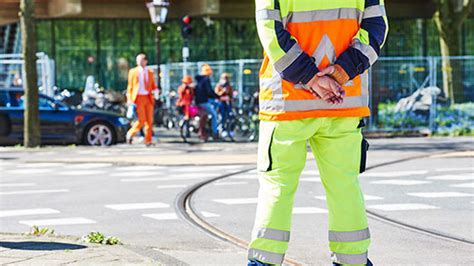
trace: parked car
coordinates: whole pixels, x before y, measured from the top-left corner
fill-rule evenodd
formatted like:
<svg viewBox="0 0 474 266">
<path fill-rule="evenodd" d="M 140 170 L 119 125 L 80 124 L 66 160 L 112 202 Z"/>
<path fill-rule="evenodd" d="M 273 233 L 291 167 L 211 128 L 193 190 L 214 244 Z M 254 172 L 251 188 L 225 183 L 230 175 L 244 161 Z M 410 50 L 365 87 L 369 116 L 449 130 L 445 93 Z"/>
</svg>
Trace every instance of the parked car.
<svg viewBox="0 0 474 266">
<path fill-rule="evenodd" d="M 125 142 L 127 130 L 130 128 L 130 121 L 121 115 L 112 112 L 83 109 L 79 109 L 42 94 L 39 95 L 39 112 L 42 144 L 79 144 L 105 146 L 112 145 L 118 143 Z M 24 92 L 22 88 L 13 88 L 5 89 L 0 88 L 0 145 L 12 145 L 22 143 L 23 139 L 24 107 Z"/>
</svg>

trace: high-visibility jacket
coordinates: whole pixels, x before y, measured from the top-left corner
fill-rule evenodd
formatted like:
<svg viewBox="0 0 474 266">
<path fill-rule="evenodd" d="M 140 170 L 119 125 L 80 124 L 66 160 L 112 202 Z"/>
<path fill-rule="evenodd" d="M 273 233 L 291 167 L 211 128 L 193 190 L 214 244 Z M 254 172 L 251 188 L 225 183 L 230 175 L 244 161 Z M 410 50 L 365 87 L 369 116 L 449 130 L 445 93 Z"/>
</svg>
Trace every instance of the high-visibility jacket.
<svg viewBox="0 0 474 266">
<path fill-rule="evenodd" d="M 388 24 L 383 0 L 256 0 L 256 16 L 258 33 L 264 50 L 264 59 L 260 72 L 260 120 L 293 120 L 314 117 L 362 117 L 371 115 L 368 106 L 368 69 L 377 59 L 388 32 Z M 339 65 L 349 77 L 349 81 L 343 85 L 346 95 L 342 104 L 331 105 L 322 100 L 317 98 L 303 88 L 318 72 L 331 64 Z"/>
</svg>

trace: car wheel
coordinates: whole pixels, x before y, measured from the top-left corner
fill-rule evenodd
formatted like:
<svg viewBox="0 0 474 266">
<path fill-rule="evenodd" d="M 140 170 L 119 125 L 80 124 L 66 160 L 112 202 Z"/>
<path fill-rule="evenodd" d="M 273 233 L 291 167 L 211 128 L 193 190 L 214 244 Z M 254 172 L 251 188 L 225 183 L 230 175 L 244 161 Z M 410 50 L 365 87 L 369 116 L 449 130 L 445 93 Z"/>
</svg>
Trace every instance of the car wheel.
<svg viewBox="0 0 474 266">
<path fill-rule="evenodd" d="M 97 122 L 87 127 L 85 131 L 84 140 L 84 144 L 92 146 L 109 146 L 115 143 L 116 140 L 115 133 L 111 126 L 105 123 L 101 122 Z"/>
</svg>

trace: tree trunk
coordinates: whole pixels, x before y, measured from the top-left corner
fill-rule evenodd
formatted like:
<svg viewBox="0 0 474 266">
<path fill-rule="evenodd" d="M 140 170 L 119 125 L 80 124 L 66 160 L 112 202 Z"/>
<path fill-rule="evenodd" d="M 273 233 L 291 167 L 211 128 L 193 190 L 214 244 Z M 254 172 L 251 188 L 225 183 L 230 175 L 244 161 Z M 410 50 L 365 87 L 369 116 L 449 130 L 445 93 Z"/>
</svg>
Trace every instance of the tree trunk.
<svg viewBox="0 0 474 266">
<path fill-rule="evenodd" d="M 24 111 L 24 147 L 36 147 L 40 145 L 40 125 L 38 103 L 39 95 L 37 84 L 38 76 L 37 78 L 36 51 L 36 25 L 34 15 L 34 0 L 21 0 L 20 5 L 20 17 L 22 40 L 22 48 L 24 61 L 23 70 L 25 78 L 24 83 L 25 96 Z"/>
<path fill-rule="evenodd" d="M 460 102 L 464 102 L 463 68 L 461 60 L 449 58 L 452 56 L 459 56 L 462 54 L 461 49 L 461 37 L 462 25 L 469 14 L 474 1 L 470 0 L 459 1 L 457 0 L 434 0 L 437 10 L 433 18 L 440 35 L 440 43 L 442 59 L 443 87 L 443 91 L 445 95 L 451 103 Z"/>
</svg>

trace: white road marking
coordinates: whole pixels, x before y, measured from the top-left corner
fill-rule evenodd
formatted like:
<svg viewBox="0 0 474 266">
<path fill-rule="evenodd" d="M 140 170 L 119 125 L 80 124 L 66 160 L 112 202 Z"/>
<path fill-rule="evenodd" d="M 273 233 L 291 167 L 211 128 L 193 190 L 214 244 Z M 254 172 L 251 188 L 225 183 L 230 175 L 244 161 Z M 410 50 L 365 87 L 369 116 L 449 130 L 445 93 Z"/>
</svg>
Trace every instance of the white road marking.
<svg viewBox="0 0 474 266">
<path fill-rule="evenodd" d="M 314 182 L 321 183 L 321 179 L 319 177 L 317 178 L 300 178 L 300 182 Z"/>
<path fill-rule="evenodd" d="M 213 175 L 211 174 L 190 174 L 186 175 L 172 176 L 167 176 L 147 178 L 126 178 L 119 180 L 122 182 L 146 182 L 165 181 L 186 180 L 201 179 L 199 178 L 209 177 L 213 177 Z"/>
<path fill-rule="evenodd" d="M 311 170 L 307 171 L 303 171 L 301 175 L 310 176 L 320 176 L 320 175 L 319 171 L 315 170 Z"/>
<path fill-rule="evenodd" d="M 393 179 L 389 180 L 381 180 L 369 182 L 372 184 L 391 185 L 408 186 L 426 184 L 430 183 L 432 182 L 428 181 L 410 180 Z"/>
<path fill-rule="evenodd" d="M 119 167 L 113 170 L 120 171 L 135 171 L 139 172 L 148 171 L 157 171 L 161 170 L 166 169 L 165 167 L 155 166 L 128 166 L 124 167 Z"/>
<path fill-rule="evenodd" d="M 0 213 L 0 217 L 4 217 L 23 216 L 31 215 L 48 214 L 52 214 L 61 213 L 57 210 L 56 210 L 48 208 L 38 208 L 36 209 L 30 209 L 10 210 L 1 210 Z"/>
<path fill-rule="evenodd" d="M 142 216 L 158 220 L 174 220 L 178 219 L 176 213 L 156 213 L 154 214 L 143 214 Z"/>
<path fill-rule="evenodd" d="M 66 172 L 67 171 L 57 173 L 57 175 L 64 176 L 93 176 L 102 175 L 106 173 L 107 172 L 102 171 L 92 170 L 71 170 Z"/>
<path fill-rule="evenodd" d="M 362 177 L 399 177 L 415 175 L 422 175 L 428 173 L 428 171 L 426 170 L 419 170 L 415 171 L 403 171 L 383 172 L 366 172 L 360 175 Z"/>
<path fill-rule="evenodd" d="M 474 180 L 474 176 L 464 175 L 442 175 L 440 176 L 434 176 L 428 177 L 425 179 L 432 180 L 436 180 L 457 181 L 470 180 Z"/>
<path fill-rule="evenodd" d="M 220 217 L 220 215 L 218 214 L 213 213 L 204 211 L 201 211 L 201 213 L 204 217 L 209 218 Z"/>
<path fill-rule="evenodd" d="M 472 183 L 466 183 L 460 184 L 450 185 L 450 187 L 463 188 L 474 188 L 474 182 Z"/>
<path fill-rule="evenodd" d="M 385 199 L 383 197 L 368 195 L 364 195 L 364 199 L 367 201 L 377 200 L 381 200 Z M 326 197 L 324 196 L 315 196 L 316 199 L 322 200 L 326 200 Z"/>
<path fill-rule="evenodd" d="M 23 187 L 34 186 L 37 184 L 33 183 L 1 183 L 0 186 L 0 188 L 9 187 Z"/>
<path fill-rule="evenodd" d="M 412 210 L 422 210 L 435 209 L 439 209 L 439 207 L 423 204 L 381 204 L 379 205 L 370 205 L 366 207 L 369 209 L 374 209 L 386 211 L 393 211 Z"/>
<path fill-rule="evenodd" d="M 110 163 L 79 163 L 75 164 L 70 164 L 66 166 L 67 168 L 78 169 L 88 169 L 101 168 L 110 167 L 113 165 Z"/>
<path fill-rule="evenodd" d="M 12 170 L 6 171 L 7 173 L 12 174 L 37 174 L 48 173 L 53 171 L 53 169 L 18 169 L 16 170 Z"/>
<path fill-rule="evenodd" d="M 4 191 L 0 192 L 0 195 L 4 195 L 2 196 L 9 195 L 19 195 L 38 194 L 56 193 L 60 193 L 69 192 L 69 189 L 52 189 L 50 190 L 32 190 L 14 191 Z"/>
<path fill-rule="evenodd" d="M 96 221 L 89 219 L 81 217 L 76 217 L 72 218 L 62 218 L 54 219 L 34 220 L 27 220 L 19 221 L 20 224 L 24 224 L 30 226 L 41 226 L 62 225 L 71 225 L 90 224 L 94 224 L 97 222 Z"/>
<path fill-rule="evenodd" d="M 217 182 L 213 184 L 216 186 L 226 186 L 230 185 L 228 186 L 237 185 L 244 185 L 249 183 L 247 182 L 240 182 L 236 181 L 238 182 Z"/>
<path fill-rule="evenodd" d="M 445 198 L 464 197 L 473 197 L 474 195 L 474 194 L 463 193 L 457 192 L 425 192 L 421 193 L 407 193 L 408 195 L 416 197 L 427 198 Z"/>
<path fill-rule="evenodd" d="M 293 210 L 293 214 L 318 214 L 327 213 L 328 211 L 324 209 L 315 207 L 294 207 Z"/>
<path fill-rule="evenodd" d="M 179 188 L 183 188 L 187 187 L 187 185 L 181 184 L 177 185 L 160 185 L 156 187 L 159 189 L 168 189 Z"/>
<path fill-rule="evenodd" d="M 163 203 L 159 202 L 150 202 L 148 203 L 139 203 L 119 204 L 113 204 L 105 205 L 105 207 L 110 209 L 117 210 L 136 210 L 149 209 L 168 208 L 171 206 L 168 204 Z"/>
<path fill-rule="evenodd" d="M 25 163 L 24 165 L 23 163 L 21 167 L 28 168 L 47 168 L 60 167 L 65 165 L 62 163 Z"/>
<path fill-rule="evenodd" d="M 229 179 L 236 179 L 253 180 L 257 180 L 258 178 L 258 174 L 256 173 L 254 174 L 243 174 L 229 177 Z"/>
<path fill-rule="evenodd" d="M 137 177 L 154 176 L 159 176 L 162 174 L 155 172 L 149 172 L 142 171 L 138 172 L 130 172 L 114 173 L 109 176 L 122 177 Z"/>
<path fill-rule="evenodd" d="M 258 199 L 259 198 L 231 198 L 227 199 L 215 199 L 212 201 L 229 205 L 248 204 L 253 204 L 257 203 Z"/>
<path fill-rule="evenodd" d="M 459 168 L 441 168 L 435 169 L 435 171 L 442 172 L 459 171 L 469 171 L 474 172 L 474 168 L 470 167 L 461 168 L 463 167 Z"/>
</svg>

